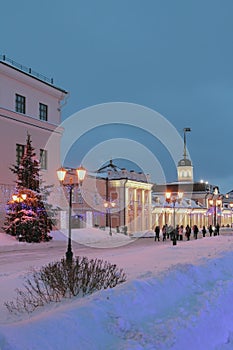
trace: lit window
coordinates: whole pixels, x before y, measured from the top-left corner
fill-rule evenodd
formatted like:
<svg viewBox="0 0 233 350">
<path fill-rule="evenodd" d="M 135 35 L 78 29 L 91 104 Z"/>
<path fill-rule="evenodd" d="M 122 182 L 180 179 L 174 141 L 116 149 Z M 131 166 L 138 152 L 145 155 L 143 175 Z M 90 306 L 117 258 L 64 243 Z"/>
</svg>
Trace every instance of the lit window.
<svg viewBox="0 0 233 350">
<path fill-rule="evenodd" d="M 17 165 L 19 165 L 22 157 L 24 154 L 24 152 L 25 146 L 21 144 L 16 144 L 16 161 Z"/>
<path fill-rule="evenodd" d="M 46 170 L 47 170 L 47 150 L 40 149 L 40 165 L 41 169 Z"/>
<path fill-rule="evenodd" d="M 25 97 L 18 94 L 16 94 L 15 97 L 15 111 L 21 113 L 25 114 L 26 112 L 26 99 Z"/>
<path fill-rule="evenodd" d="M 47 121 L 48 119 L 48 106 L 42 103 L 39 103 L 39 116 L 40 120 Z"/>
</svg>

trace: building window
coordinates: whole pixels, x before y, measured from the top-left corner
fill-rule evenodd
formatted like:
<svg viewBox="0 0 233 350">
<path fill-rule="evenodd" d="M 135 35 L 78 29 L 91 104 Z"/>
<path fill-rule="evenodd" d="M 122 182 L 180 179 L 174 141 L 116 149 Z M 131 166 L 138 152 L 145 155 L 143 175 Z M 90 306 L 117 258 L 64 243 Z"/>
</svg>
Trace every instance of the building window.
<svg viewBox="0 0 233 350">
<path fill-rule="evenodd" d="M 41 149 L 40 150 L 40 165 L 41 169 L 46 170 L 47 170 L 47 150 Z"/>
<path fill-rule="evenodd" d="M 19 165 L 22 157 L 24 154 L 25 146 L 21 144 L 16 144 L 16 161 L 17 165 Z"/>
<path fill-rule="evenodd" d="M 15 97 L 15 111 L 21 113 L 25 114 L 26 112 L 26 99 L 25 97 L 18 94 L 16 94 Z"/>
<path fill-rule="evenodd" d="M 40 120 L 47 121 L 48 119 L 48 106 L 42 103 L 39 103 L 39 116 Z"/>
<path fill-rule="evenodd" d="M 84 204 L 84 202 L 80 189 L 78 189 L 78 193 L 76 194 L 78 194 L 77 203 L 80 204 Z"/>
</svg>

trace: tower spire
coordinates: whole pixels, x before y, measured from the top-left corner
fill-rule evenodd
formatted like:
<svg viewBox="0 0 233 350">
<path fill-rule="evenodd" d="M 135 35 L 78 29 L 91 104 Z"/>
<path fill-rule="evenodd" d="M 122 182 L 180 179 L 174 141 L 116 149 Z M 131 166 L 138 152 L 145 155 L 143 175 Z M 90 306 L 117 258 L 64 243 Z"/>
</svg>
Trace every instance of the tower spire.
<svg viewBox="0 0 233 350">
<path fill-rule="evenodd" d="M 184 133 L 184 154 L 183 155 L 185 160 L 187 158 L 187 154 L 186 143 L 186 132 L 191 132 L 191 128 L 185 128 L 183 129 Z"/>
</svg>

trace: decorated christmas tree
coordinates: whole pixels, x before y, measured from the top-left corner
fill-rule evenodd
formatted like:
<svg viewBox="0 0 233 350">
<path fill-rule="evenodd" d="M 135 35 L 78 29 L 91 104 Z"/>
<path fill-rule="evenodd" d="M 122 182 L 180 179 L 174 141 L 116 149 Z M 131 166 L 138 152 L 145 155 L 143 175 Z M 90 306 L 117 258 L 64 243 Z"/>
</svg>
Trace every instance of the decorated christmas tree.
<svg viewBox="0 0 233 350">
<path fill-rule="evenodd" d="M 32 144 L 30 135 L 28 133 L 24 155 L 22 157 L 19 164 L 11 166 L 10 170 L 17 175 L 16 186 L 16 190 L 12 198 L 8 203 L 8 210 L 4 227 L 6 233 L 17 237 L 19 240 L 29 242 L 36 242 L 47 241 L 51 239 L 49 233 L 52 228 L 52 220 L 45 208 L 50 206 L 43 200 L 43 193 L 40 187 L 39 161 L 36 159 L 36 155 Z"/>
</svg>

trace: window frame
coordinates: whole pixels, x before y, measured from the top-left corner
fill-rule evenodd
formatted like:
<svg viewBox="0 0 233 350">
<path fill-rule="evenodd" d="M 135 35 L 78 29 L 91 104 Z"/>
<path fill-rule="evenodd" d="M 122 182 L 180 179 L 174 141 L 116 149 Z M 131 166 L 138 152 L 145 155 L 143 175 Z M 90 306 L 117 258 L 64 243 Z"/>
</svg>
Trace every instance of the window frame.
<svg viewBox="0 0 233 350">
<path fill-rule="evenodd" d="M 15 111 L 18 113 L 26 114 L 26 97 L 17 93 L 15 95 Z"/>
<path fill-rule="evenodd" d="M 48 105 L 45 104 L 41 102 L 39 102 L 39 119 L 43 121 L 48 121 Z"/>
<path fill-rule="evenodd" d="M 40 149 L 40 169 L 43 170 L 47 170 L 48 168 L 48 154 L 47 150 L 43 149 Z"/>
<path fill-rule="evenodd" d="M 20 165 L 20 163 L 25 151 L 25 145 L 16 143 L 16 164 L 19 165 Z"/>
</svg>

